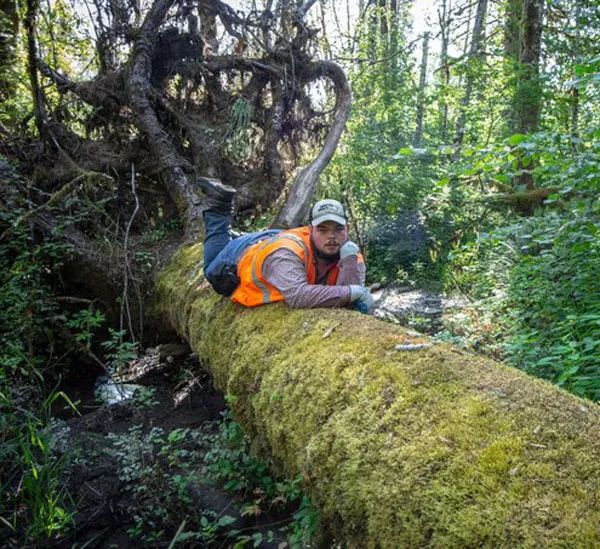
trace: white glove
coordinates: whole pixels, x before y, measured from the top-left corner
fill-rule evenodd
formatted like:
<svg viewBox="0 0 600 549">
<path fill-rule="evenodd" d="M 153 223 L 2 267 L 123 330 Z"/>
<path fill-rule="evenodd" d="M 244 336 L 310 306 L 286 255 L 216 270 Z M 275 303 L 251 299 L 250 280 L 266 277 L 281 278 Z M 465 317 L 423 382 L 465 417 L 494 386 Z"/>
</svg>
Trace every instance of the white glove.
<svg viewBox="0 0 600 549">
<path fill-rule="evenodd" d="M 374 303 L 374 299 L 369 291 L 366 287 L 358 285 L 350 285 L 351 295 L 351 302 L 361 302 L 369 310 L 371 309 Z"/>
<path fill-rule="evenodd" d="M 355 243 L 351 241 L 348 241 L 340 247 L 340 259 L 344 259 L 344 258 L 352 255 L 357 256 L 359 252 L 359 246 Z"/>
</svg>

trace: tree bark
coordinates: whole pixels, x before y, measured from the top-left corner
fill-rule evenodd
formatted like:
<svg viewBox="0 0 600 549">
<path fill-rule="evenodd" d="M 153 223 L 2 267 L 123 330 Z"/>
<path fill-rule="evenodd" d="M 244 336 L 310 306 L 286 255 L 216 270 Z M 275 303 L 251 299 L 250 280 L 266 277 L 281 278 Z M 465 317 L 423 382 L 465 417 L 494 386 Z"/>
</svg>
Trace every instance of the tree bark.
<svg viewBox="0 0 600 549">
<path fill-rule="evenodd" d="M 416 115 L 416 126 L 414 140 L 415 144 L 417 145 L 421 143 L 423 135 L 423 126 L 424 104 L 426 83 L 428 59 L 428 50 L 430 33 L 426 32 L 423 37 L 422 52 L 422 56 L 420 70 L 419 88 L 417 100 Z"/>
<path fill-rule="evenodd" d="M 444 344 L 399 351 L 395 347 L 427 343 L 398 327 L 348 310 L 291 310 L 281 303 L 247 310 L 217 296 L 201 278 L 201 245 L 181 249 L 160 278 L 158 307 L 210 368 L 217 388 L 229 395 L 234 414 L 252 440 L 254 449 L 270 458 L 275 468 L 289 475 L 302 475 L 304 488 L 319 509 L 326 539 L 352 547 L 594 546 L 600 544 L 600 408 L 519 371 Z"/>
<path fill-rule="evenodd" d="M 537 130 L 541 106 L 541 86 L 539 80 L 539 65 L 541 51 L 543 0 L 523 0 L 522 9 L 522 24 L 519 61 L 522 72 L 519 85 L 521 89 L 518 104 L 519 130 L 523 133 L 530 133 Z"/>
<path fill-rule="evenodd" d="M 514 87 L 513 94 L 512 107 L 508 115 L 508 121 L 509 127 L 513 132 L 527 134 L 534 132 L 538 129 L 541 106 L 541 84 L 539 76 L 539 68 L 541 49 L 542 27 L 544 0 L 510 0 L 507 4 L 505 31 L 505 54 L 511 63 L 511 79 Z M 530 164 L 526 170 L 521 168 L 521 173 L 514 178 L 514 187 L 523 187 L 531 190 L 536 187 L 531 172 L 534 164 Z"/>
<path fill-rule="evenodd" d="M 573 138 L 573 149 L 577 150 L 577 140 L 579 137 L 579 112 L 580 94 L 578 85 L 572 85 L 571 94 L 571 124 L 570 131 Z M 580 44 L 581 6 L 579 2 L 577 2 L 575 8 L 574 19 L 575 27 L 575 31 L 573 53 L 574 60 L 579 60 L 580 50 Z M 575 72 L 573 69 L 572 76 L 573 81 L 576 77 Z"/>
<path fill-rule="evenodd" d="M 38 0 L 27 0 L 27 10 L 24 24 L 27 31 L 28 68 L 36 126 L 40 135 L 45 139 L 48 139 L 47 124 L 47 116 L 44 92 L 40 86 L 38 74 L 38 56 L 36 39 L 37 19 L 39 4 Z"/>
<path fill-rule="evenodd" d="M 482 40 L 484 33 L 485 24 L 485 19 L 487 8 L 487 0 L 478 0 L 476 13 L 471 42 L 467 59 L 467 72 L 464 95 L 461 99 L 454 140 L 454 144 L 456 148 L 455 158 L 459 153 L 463 143 L 466 123 L 466 115 L 471 99 L 477 67 L 472 66 L 480 57 Z"/>
<path fill-rule="evenodd" d="M 515 73 L 512 109 L 514 114 L 509 117 L 509 124 L 513 132 L 528 133 L 536 130 L 538 126 L 541 102 L 541 92 L 539 78 L 539 67 L 541 48 L 543 8 L 543 0 L 510 0 L 507 5 L 505 28 L 505 54 L 512 63 L 512 69 Z"/>
</svg>

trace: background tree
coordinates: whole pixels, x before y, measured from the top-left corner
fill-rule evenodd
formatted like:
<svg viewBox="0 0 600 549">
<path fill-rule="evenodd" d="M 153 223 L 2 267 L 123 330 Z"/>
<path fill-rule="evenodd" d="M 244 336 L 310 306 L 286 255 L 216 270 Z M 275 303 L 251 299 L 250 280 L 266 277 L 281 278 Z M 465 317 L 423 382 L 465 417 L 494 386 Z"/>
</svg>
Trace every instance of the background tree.
<svg viewBox="0 0 600 549">
<path fill-rule="evenodd" d="M 4 102 L 10 97 L 14 90 L 13 78 L 14 76 L 12 69 L 16 58 L 16 51 L 19 29 L 19 20 L 16 0 L 3 0 L 0 3 L 0 28 L 3 30 L 0 34 L 0 102 Z"/>
<path fill-rule="evenodd" d="M 473 66 L 469 68 L 466 78 L 464 94 L 460 103 L 459 113 L 457 119 L 454 141 L 458 153 L 463 142 L 465 130 L 466 119 L 466 112 L 470 102 L 473 89 L 473 83 L 478 63 L 481 55 L 484 24 L 487 8 L 487 0 L 478 0 L 474 24 L 469 49 L 467 56 L 467 62 Z"/>
<path fill-rule="evenodd" d="M 421 63 L 420 67 L 419 86 L 417 101 L 416 125 L 414 141 L 416 145 L 421 142 L 423 134 L 423 119 L 425 104 L 424 105 L 428 63 L 429 41 L 430 33 L 426 32 L 423 37 Z"/>
</svg>

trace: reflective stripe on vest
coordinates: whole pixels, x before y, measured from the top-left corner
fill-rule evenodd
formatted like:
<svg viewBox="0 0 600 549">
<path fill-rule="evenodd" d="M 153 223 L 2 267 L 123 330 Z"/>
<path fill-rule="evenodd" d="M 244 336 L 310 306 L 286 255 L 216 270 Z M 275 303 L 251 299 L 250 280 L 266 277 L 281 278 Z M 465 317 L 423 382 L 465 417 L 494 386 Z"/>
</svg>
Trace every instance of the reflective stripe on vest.
<svg viewBox="0 0 600 549">
<path fill-rule="evenodd" d="M 260 290 L 263 296 L 263 304 L 266 304 L 270 302 L 270 292 L 263 282 L 259 278 L 257 272 L 257 260 L 259 256 L 258 254 L 266 247 L 279 239 L 288 239 L 293 241 L 300 245 L 303 249 L 305 258 L 304 262 L 306 268 L 306 263 L 308 259 L 308 250 L 303 240 L 295 235 L 291 234 L 287 234 L 277 234 L 263 242 L 263 246 L 260 246 L 253 258 L 252 263 L 251 274 L 253 282 Z"/>
</svg>

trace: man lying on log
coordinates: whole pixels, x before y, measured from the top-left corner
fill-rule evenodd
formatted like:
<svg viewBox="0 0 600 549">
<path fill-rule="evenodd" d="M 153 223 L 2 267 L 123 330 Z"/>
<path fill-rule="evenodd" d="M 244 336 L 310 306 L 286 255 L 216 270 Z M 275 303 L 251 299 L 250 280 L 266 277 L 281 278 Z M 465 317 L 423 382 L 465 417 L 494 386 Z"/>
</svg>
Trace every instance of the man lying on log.
<svg viewBox="0 0 600 549">
<path fill-rule="evenodd" d="M 365 285 L 365 265 L 358 246 L 348 238 L 346 213 L 341 203 L 331 199 L 321 200 L 312 207 L 309 226 L 286 230 L 273 229 L 248 234 L 232 239 L 231 226 L 235 189 L 215 179 L 200 177 L 197 182 L 206 195 L 202 204 L 205 229 L 204 252 L 204 271 L 206 278 L 217 292 L 231 297 L 234 302 L 250 307 L 284 300 L 291 308 L 343 307 L 351 305 L 366 314 L 373 304 L 373 299 Z"/>
</svg>

